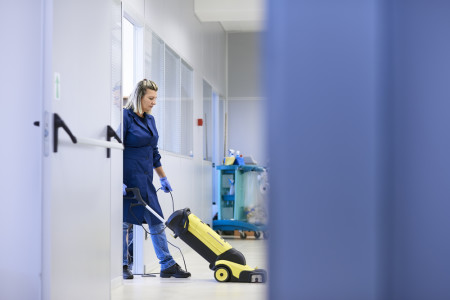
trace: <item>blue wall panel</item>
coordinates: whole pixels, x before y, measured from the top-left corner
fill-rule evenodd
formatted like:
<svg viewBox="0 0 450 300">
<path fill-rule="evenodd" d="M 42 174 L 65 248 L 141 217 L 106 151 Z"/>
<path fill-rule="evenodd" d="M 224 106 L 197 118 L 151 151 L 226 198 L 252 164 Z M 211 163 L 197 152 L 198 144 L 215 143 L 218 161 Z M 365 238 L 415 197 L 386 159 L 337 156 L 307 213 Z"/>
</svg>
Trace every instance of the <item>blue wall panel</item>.
<svg viewBox="0 0 450 300">
<path fill-rule="evenodd" d="M 450 157 L 450 117 L 450 1 L 325 1 L 296 1 L 279 0 L 268 2 L 268 29 L 264 39 L 264 85 L 267 96 L 267 123 L 271 178 L 270 205 L 270 299 L 450 299 L 450 289 L 447 283 L 450 278 L 450 240 L 448 236 L 450 225 Z"/>
</svg>

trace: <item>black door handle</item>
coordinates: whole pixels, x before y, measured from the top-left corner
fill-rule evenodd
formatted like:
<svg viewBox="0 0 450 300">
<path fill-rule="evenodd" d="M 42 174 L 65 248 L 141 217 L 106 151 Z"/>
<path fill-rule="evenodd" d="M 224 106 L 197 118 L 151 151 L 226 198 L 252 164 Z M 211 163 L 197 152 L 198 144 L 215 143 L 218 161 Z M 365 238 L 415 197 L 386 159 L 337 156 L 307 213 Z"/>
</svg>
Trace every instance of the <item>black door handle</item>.
<svg viewBox="0 0 450 300">
<path fill-rule="evenodd" d="M 71 139 L 74 144 L 77 143 L 77 140 L 68 127 L 62 119 L 58 114 L 54 113 L 53 124 L 53 149 L 56 154 L 58 147 L 58 130 L 61 126 L 64 129 Z"/>
<path fill-rule="evenodd" d="M 107 125 L 107 141 L 110 141 L 113 136 L 119 143 L 123 143 L 122 142 L 120 138 L 117 134 L 111 127 L 112 126 Z M 107 158 L 110 158 L 110 148 L 107 148 Z"/>
</svg>

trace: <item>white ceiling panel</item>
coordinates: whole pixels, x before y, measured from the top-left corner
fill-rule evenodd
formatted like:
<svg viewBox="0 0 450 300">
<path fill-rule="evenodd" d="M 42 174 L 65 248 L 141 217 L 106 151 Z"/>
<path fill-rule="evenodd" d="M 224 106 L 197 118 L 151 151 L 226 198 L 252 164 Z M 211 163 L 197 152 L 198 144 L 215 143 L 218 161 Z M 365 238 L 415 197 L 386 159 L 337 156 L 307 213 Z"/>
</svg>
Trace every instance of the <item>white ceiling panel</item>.
<svg viewBox="0 0 450 300">
<path fill-rule="evenodd" d="M 195 14 L 201 22 L 220 22 L 226 31 L 260 31 L 264 30 L 265 2 L 264 0 L 195 0 Z"/>
<path fill-rule="evenodd" d="M 234 32 L 259 32 L 264 30 L 263 22 L 259 21 L 239 21 L 237 22 L 221 22 L 222 25 L 225 31 Z"/>
</svg>

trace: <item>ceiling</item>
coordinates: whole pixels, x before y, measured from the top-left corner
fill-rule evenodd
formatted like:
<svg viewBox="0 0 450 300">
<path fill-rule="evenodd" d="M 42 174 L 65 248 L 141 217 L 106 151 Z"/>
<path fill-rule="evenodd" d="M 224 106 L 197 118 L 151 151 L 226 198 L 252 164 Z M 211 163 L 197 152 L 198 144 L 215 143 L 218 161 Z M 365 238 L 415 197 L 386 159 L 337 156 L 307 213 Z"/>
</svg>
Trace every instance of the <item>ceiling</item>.
<svg viewBox="0 0 450 300">
<path fill-rule="evenodd" d="M 194 8 L 195 14 L 201 22 L 220 22 L 224 29 L 225 30 L 231 32 L 258 32 L 264 30 L 265 2 L 264 0 L 195 0 Z"/>
</svg>

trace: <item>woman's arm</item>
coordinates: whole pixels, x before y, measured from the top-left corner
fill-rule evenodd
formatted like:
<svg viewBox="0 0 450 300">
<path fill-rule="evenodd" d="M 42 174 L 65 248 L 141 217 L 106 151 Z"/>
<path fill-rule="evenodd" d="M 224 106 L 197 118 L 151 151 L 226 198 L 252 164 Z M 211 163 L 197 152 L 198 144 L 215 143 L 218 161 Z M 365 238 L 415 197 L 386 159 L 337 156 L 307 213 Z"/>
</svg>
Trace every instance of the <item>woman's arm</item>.
<svg viewBox="0 0 450 300">
<path fill-rule="evenodd" d="M 162 166 L 160 166 L 154 169 L 160 178 L 166 177 L 166 175 L 164 171 Z"/>
</svg>

